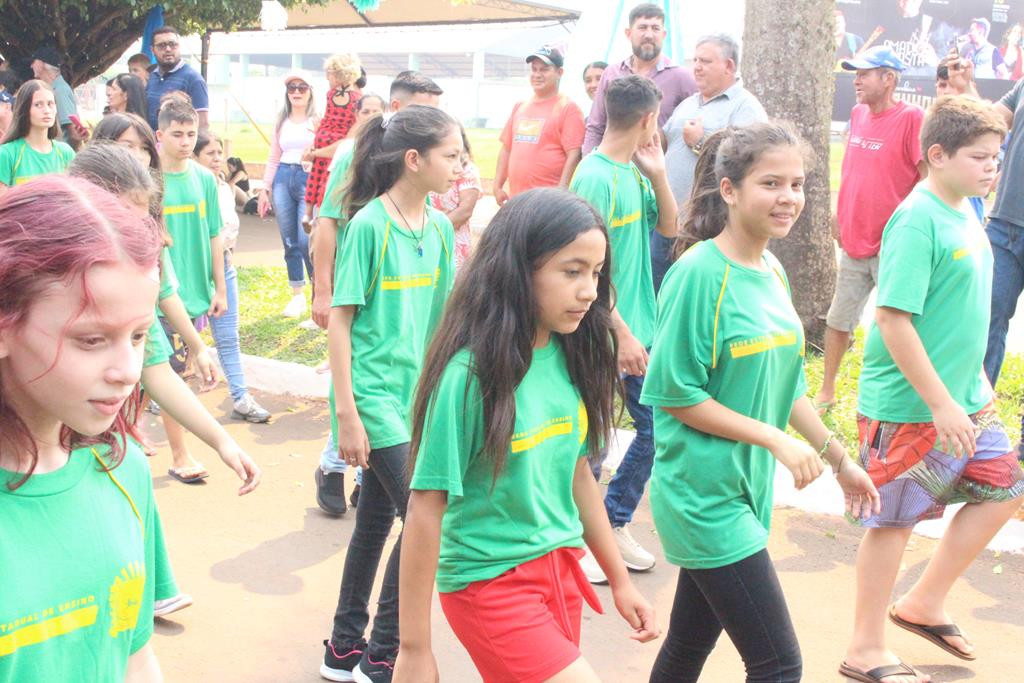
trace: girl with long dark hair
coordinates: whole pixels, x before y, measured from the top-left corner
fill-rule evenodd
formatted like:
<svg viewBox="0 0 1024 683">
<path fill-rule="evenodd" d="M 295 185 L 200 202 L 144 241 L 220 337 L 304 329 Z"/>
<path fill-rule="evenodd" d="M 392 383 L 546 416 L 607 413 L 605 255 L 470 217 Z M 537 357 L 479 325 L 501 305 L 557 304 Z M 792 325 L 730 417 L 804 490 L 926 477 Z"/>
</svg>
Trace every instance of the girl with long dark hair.
<svg viewBox="0 0 1024 683">
<path fill-rule="evenodd" d="M 106 93 L 108 104 L 105 114 L 116 113 L 129 113 L 137 115 L 147 120 L 146 86 L 139 77 L 128 73 L 122 73 L 110 79 L 106 85 Z"/>
<path fill-rule="evenodd" d="M 802 678 L 802 656 L 788 611 L 767 547 L 776 461 L 790 470 L 797 488 L 808 486 L 829 464 L 845 494 L 848 512 L 866 517 L 879 506 L 878 494 L 870 479 L 822 423 L 809 400 L 803 370 L 804 332 L 791 300 L 788 279 L 779 261 L 766 248 L 769 240 L 785 238 L 802 211 L 807 147 L 789 124 L 761 123 L 726 131 L 701 153 L 682 240 L 691 245 L 668 271 L 660 292 L 656 331 L 641 402 L 654 407 L 656 456 L 650 492 L 652 513 L 667 560 L 680 567 L 669 630 L 651 674 L 652 683 L 697 681 L 707 657 L 724 629 L 743 658 L 748 681 L 796 682 Z M 807 439 L 807 443 L 785 433 L 787 423 Z"/>
<path fill-rule="evenodd" d="M 398 594 L 399 544 L 389 557 L 369 643 L 364 638 L 369 617 L 367 605 L 383 549 L 396 514 L 404 519 L 408 494 L 406 463 L 410 445 L 409 412 L 427 344 L 454 281 L 453 226 L 443 214 L 426 205 L 428 192 L 446 192 L 461 172 L 462 141 L 458 123 L 438 108 L 411 105 L 387 120 L 380 116 L 365 121 L 355 147 L 344 207 L 347 224 L 337 258 L 337 269 L 346 275 L 336 283 L 328 327 L 332 391 L 332 430 L 342 458 L 350 465 L 364 468 L 355 526 L 348 549 L 331 638 L 327 641 L 321 675 L 330 680 L 372 682 L 389 680 L 398 648 Z"/>
<path fill-rule="evenodd" d="M 58 139 L 61 134 L 57 119 L 55 98 L 52 88 L 41 80 L 34 79 L 25 82 L 18 90 L 12 120 L 0 147 L 0 195 L 9 188 L 43 175 L 63 172 L 74 156 L 74 151 L 70 146 Z"/>
<path fill-rule="evenodd" d="M 395 680 L 438 680 L 437 666 L 430 649 L 430 611 L 435 573 L 445 615 L 486 681 L 598 680 L 579 650 L 583 601 L 600 613 L 600 605 L 578 562 L 586 542 L 609 578 L 617 609 L 635 631 L 631 637 L 644 642 L 658 636 L 653 610 L 633 587 L 615 541 L 588 458 L 596 457 L 614 427 L 613 398 L 619 389 L 615 343 L 611 331 L 611 254 L 604 222 L 584 200 L 559 189 L 535 189 L 509 200 L 490 223 L 475 254 L 462 271 L 425 362 L 413 410 L 412 490 L 403 544 L 400 585 L 402 646 Z"/>
</svg>

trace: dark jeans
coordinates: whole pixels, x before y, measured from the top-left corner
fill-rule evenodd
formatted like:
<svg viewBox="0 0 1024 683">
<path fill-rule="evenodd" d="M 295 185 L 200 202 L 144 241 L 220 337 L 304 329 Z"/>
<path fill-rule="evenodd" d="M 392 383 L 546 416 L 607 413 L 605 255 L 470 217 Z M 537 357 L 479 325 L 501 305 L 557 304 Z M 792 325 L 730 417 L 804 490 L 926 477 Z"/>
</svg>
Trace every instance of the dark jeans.
<svg viewBox="0 0 1024 683">
<path fill-rule="evenodd" d="M 716 569 L 680 570 L 668 631 L 650 676 L 650 683 L 683 683 L 698 680 L 706 659 L 724 628 L 743 659 L 748 683 L 796 683 L 802 679 L 802 661 L 799 646 L 781 588 L 767 550 L 763 550 L 745 559 Z"/>
<path fill-rule="evenodd" d="M 354 529 L 347 552 L 331 640 L 335 645 L 344 648 L 363 639 L 369 620 L 368 603 L 383 550 L 397 513 L 404 520 L 409 493 L 406 472 L 409 443 L 370 451 L 369 457 L 370 468 L 364 469 Z M 369 642 L 369 651 L 376 658 L 395 659 L 399 645 L 398 620 L 398 589 L 401 537 L 399 537 L 387 562 L 376 614 Z"/>
<path fill-rule="evenodd" d="M 625 375 L 623 380 L 625 392 L 625 406 L 634 423 L 636 434 L 609 484 L 604 503 L 612 527 L 620 527 L 630 523 L 652 472 L 655 450 L 653 435 L 653 412 L 651 407 L 639 403 L 644 377 Z"/>
<path fill-rule="evenodd" d="M 656 294 L 659 292 L 662 281 L 668 269 L 672 263 L 671 257 L 675 242 L 674 238 L 669 238 L 662 235 L 656 230 L 650 231 L 650 248 L 654 289 Z"/>
</svg>

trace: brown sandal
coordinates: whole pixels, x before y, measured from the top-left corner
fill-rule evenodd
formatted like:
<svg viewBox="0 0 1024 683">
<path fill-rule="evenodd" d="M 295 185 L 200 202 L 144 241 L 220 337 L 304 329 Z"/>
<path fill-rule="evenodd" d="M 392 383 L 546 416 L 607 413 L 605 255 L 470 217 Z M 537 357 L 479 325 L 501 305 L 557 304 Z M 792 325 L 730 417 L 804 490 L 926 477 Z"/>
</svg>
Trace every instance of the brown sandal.
<svg viewBox="0 0 1024 683">
<path fill-rule="evenodd" d="M 976 655 L 972 652 L 966 652 L 955 647 L 945 640 L 944 636 L 949 637 L 958 636 L 965 639 L 959 627 L 954 624 L 930 625 L 915 624 L 900 617 L 895 610 L 895 603 L 889 608 L 888 617 L 894 624 L 931 642 L 947 652 L 963 660 L 972 661 L 976 659 Z"/>
</svg>

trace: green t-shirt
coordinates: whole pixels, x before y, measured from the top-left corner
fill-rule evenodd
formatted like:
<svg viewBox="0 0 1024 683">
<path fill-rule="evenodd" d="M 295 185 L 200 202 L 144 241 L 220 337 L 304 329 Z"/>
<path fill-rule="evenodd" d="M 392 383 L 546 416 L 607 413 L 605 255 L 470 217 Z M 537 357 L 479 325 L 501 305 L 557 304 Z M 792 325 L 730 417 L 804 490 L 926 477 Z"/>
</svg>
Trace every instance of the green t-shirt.
<svg viewBox="0 0 1024 683">
<path fill-rule="evenodd" d="M 977 412 L 992 400 L 991 390 L 981 376 L 989 326 L 993 265 L 991 246 L 975 214 L 965 203 L 963 212 L 955 210 L 920 185 L 897 208 L 884 229 L 881 246 L 876 305 L 912 313 L 911 320 L 933 366 L 952 397 L 969 415 Z M 866 341 L 859 388 L 858 411 L 871 419 L 902 423 L 929 422 L 933 419 L 930 410 L 895 364 L 876 325 L 872 324 Z"/>
<path fill-rule="evenodd" d="M 391 219 L 380 199 L 376 198 L 359 211 L 347 225 L 337 257 L 338 272 L 343 274 L 335 282 L 332 306 L 356 305 L 357 310 L 352 323 L 352 381 L 355 403 L 373 450 L 409 442 L 409 414 L 426 349 L 454 282 L 454 228 L 443 213 L 428 207 L 421 249 L 417 249 L 419 231 L 414 234 Z M 337 422 L 332 400 L 332 431 L 337 435 Z"/>
<path fill-rule="evenodd" d="M 164 173 L 163 213 L 166 227 L 173 241 L 170 251 L 172 264 L 179 283 L 179 294 L 190 317 L 194 318 L 205 314 L 209 309 L 215 290 L 210 240 L 220 234 L 221 215 L 217 185 L 213 173 L 189 159 L 187 170 L 179 173 Z"/>
<path fill-rule="evenodd" d="M 808 391 L 803 372 L 804 336 L 801 322 L 791 302 L 787 277 L 775 256 L 764 252 L 764 270 L 746 268 L 727 259 L 712 240 L 693 245 L 668 271 L 659 296 L 659 311 L 654 343 L 640 403 L 657 407 L 688 407 L 712 398 L 731 410 L 776 427 L 785 429 L 794 401 Z M 716 568 L 742 560 L 766 547 L 770 525 L 775 460 L 767 449 L 722 438 L 688 427 L 664 410 L 654 410 L 656 454 L 650 492 L 652 512 L 668 561 L 690 569 Z"/>
<path fill-rule="evenodd" d="M 612 281 L 617 295 L 616 307 L 633 334 L 647 349 L 653 341 L 656 312 L 656 303 L 652 273 L 650 249 L 650 232 L 658 224 L 658 209 L 655 196 L 649 180 L 641 175 L 634 163 L 621 164 L 596 151 L 584 158 L 577 167 L 570 184 L 570 190 L 589 202 L 605 221 L 608 231 L 612 257 Z"/>
<path fill-rule="evenodd" d="M 437 582 L 439 592 L 454 592 L 475 581 L 493 578 L 508 570 L 562 547 L 582 547 L 582 526 L 572 491 L 573 476 L 579 457 L 587 456 L 587 416 L 578 392 L 570 380 L 561 343 L 553 338 L 545 348 L 536 350 L 527 373 L 515 391 L 516 423 L 505 467 L 493 485 L 493 461 L 481 453 L 484 442 L 483 406 L 478 383 L 471 369 L 471 355 L 464 348 L 449 363 L 432 397 L 411 483 L 411 489 L 448 491 L 448 506 L 443 519 Z"/>
<path fill-rule="evenodd" d="M 38 152 L 31 147 L 23 137 L 0 146 L 0 183 L 9 187 L 22 184 L 36 177 L 48 174 L 63 173 L 75 155 L 72 147 L 59 140 L 52 140 L 52 150 L 45 154 Z"/>
<path fill-rule="evenodd" d="M 128 657 L 145 646 L 153 631 L 153 600 L 158 576 L 164 591 L 176 591 L 164 547 L 148 463 L 139 446 L 130 441 L 124 461 L 109 473 L 102 471 L 89 446 L 72 451 L 67 465 L 51 473 L 35 475 L 13 492 L 7 486 L 22 476 L 0 469 L 0 584 L 3 588 L 0 603 L 0 683 L 123 681 Z M 102 456 L 107 447 L 97 447 Z"/>
<path fill-rule="evenodd" d="M 143 368 L 166 362 L 174 352 L 159 320 L 160 310 L 158 305 L 156 310 L 157 316 L 148 331 L 145 347 Z M 161 250 L 160 284 L 159 299 L 161 301 L 177 293 L 177 281 L 170 258 L 168 249 L 166 247 Z"/>
<path fill-rule="evenodd" d="M 341 221 L 342 217 L 342 189 L 347 181 L 348 172 L 354 155 L 354 145 L 348 145 L 338 156 L 335 164 L 331 170 L 318 215 L 326 218 L 330 218 Z"/>
</svg>

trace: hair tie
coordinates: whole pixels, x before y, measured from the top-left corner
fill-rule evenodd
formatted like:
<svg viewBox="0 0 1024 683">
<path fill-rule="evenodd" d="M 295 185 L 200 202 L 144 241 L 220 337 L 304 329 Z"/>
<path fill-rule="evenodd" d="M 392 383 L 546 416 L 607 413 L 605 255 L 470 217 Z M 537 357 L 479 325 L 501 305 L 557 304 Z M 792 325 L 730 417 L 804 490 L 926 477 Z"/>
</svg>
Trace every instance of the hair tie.
<svg viewBox="0 0 1024 683">
<path fill-rule="evenodd" d="M 393 118 L 394 114 L 393 112 L 382 112 L 381 128 L 386 130 L 388 126 L 391 119 Z"/>
</svg>

